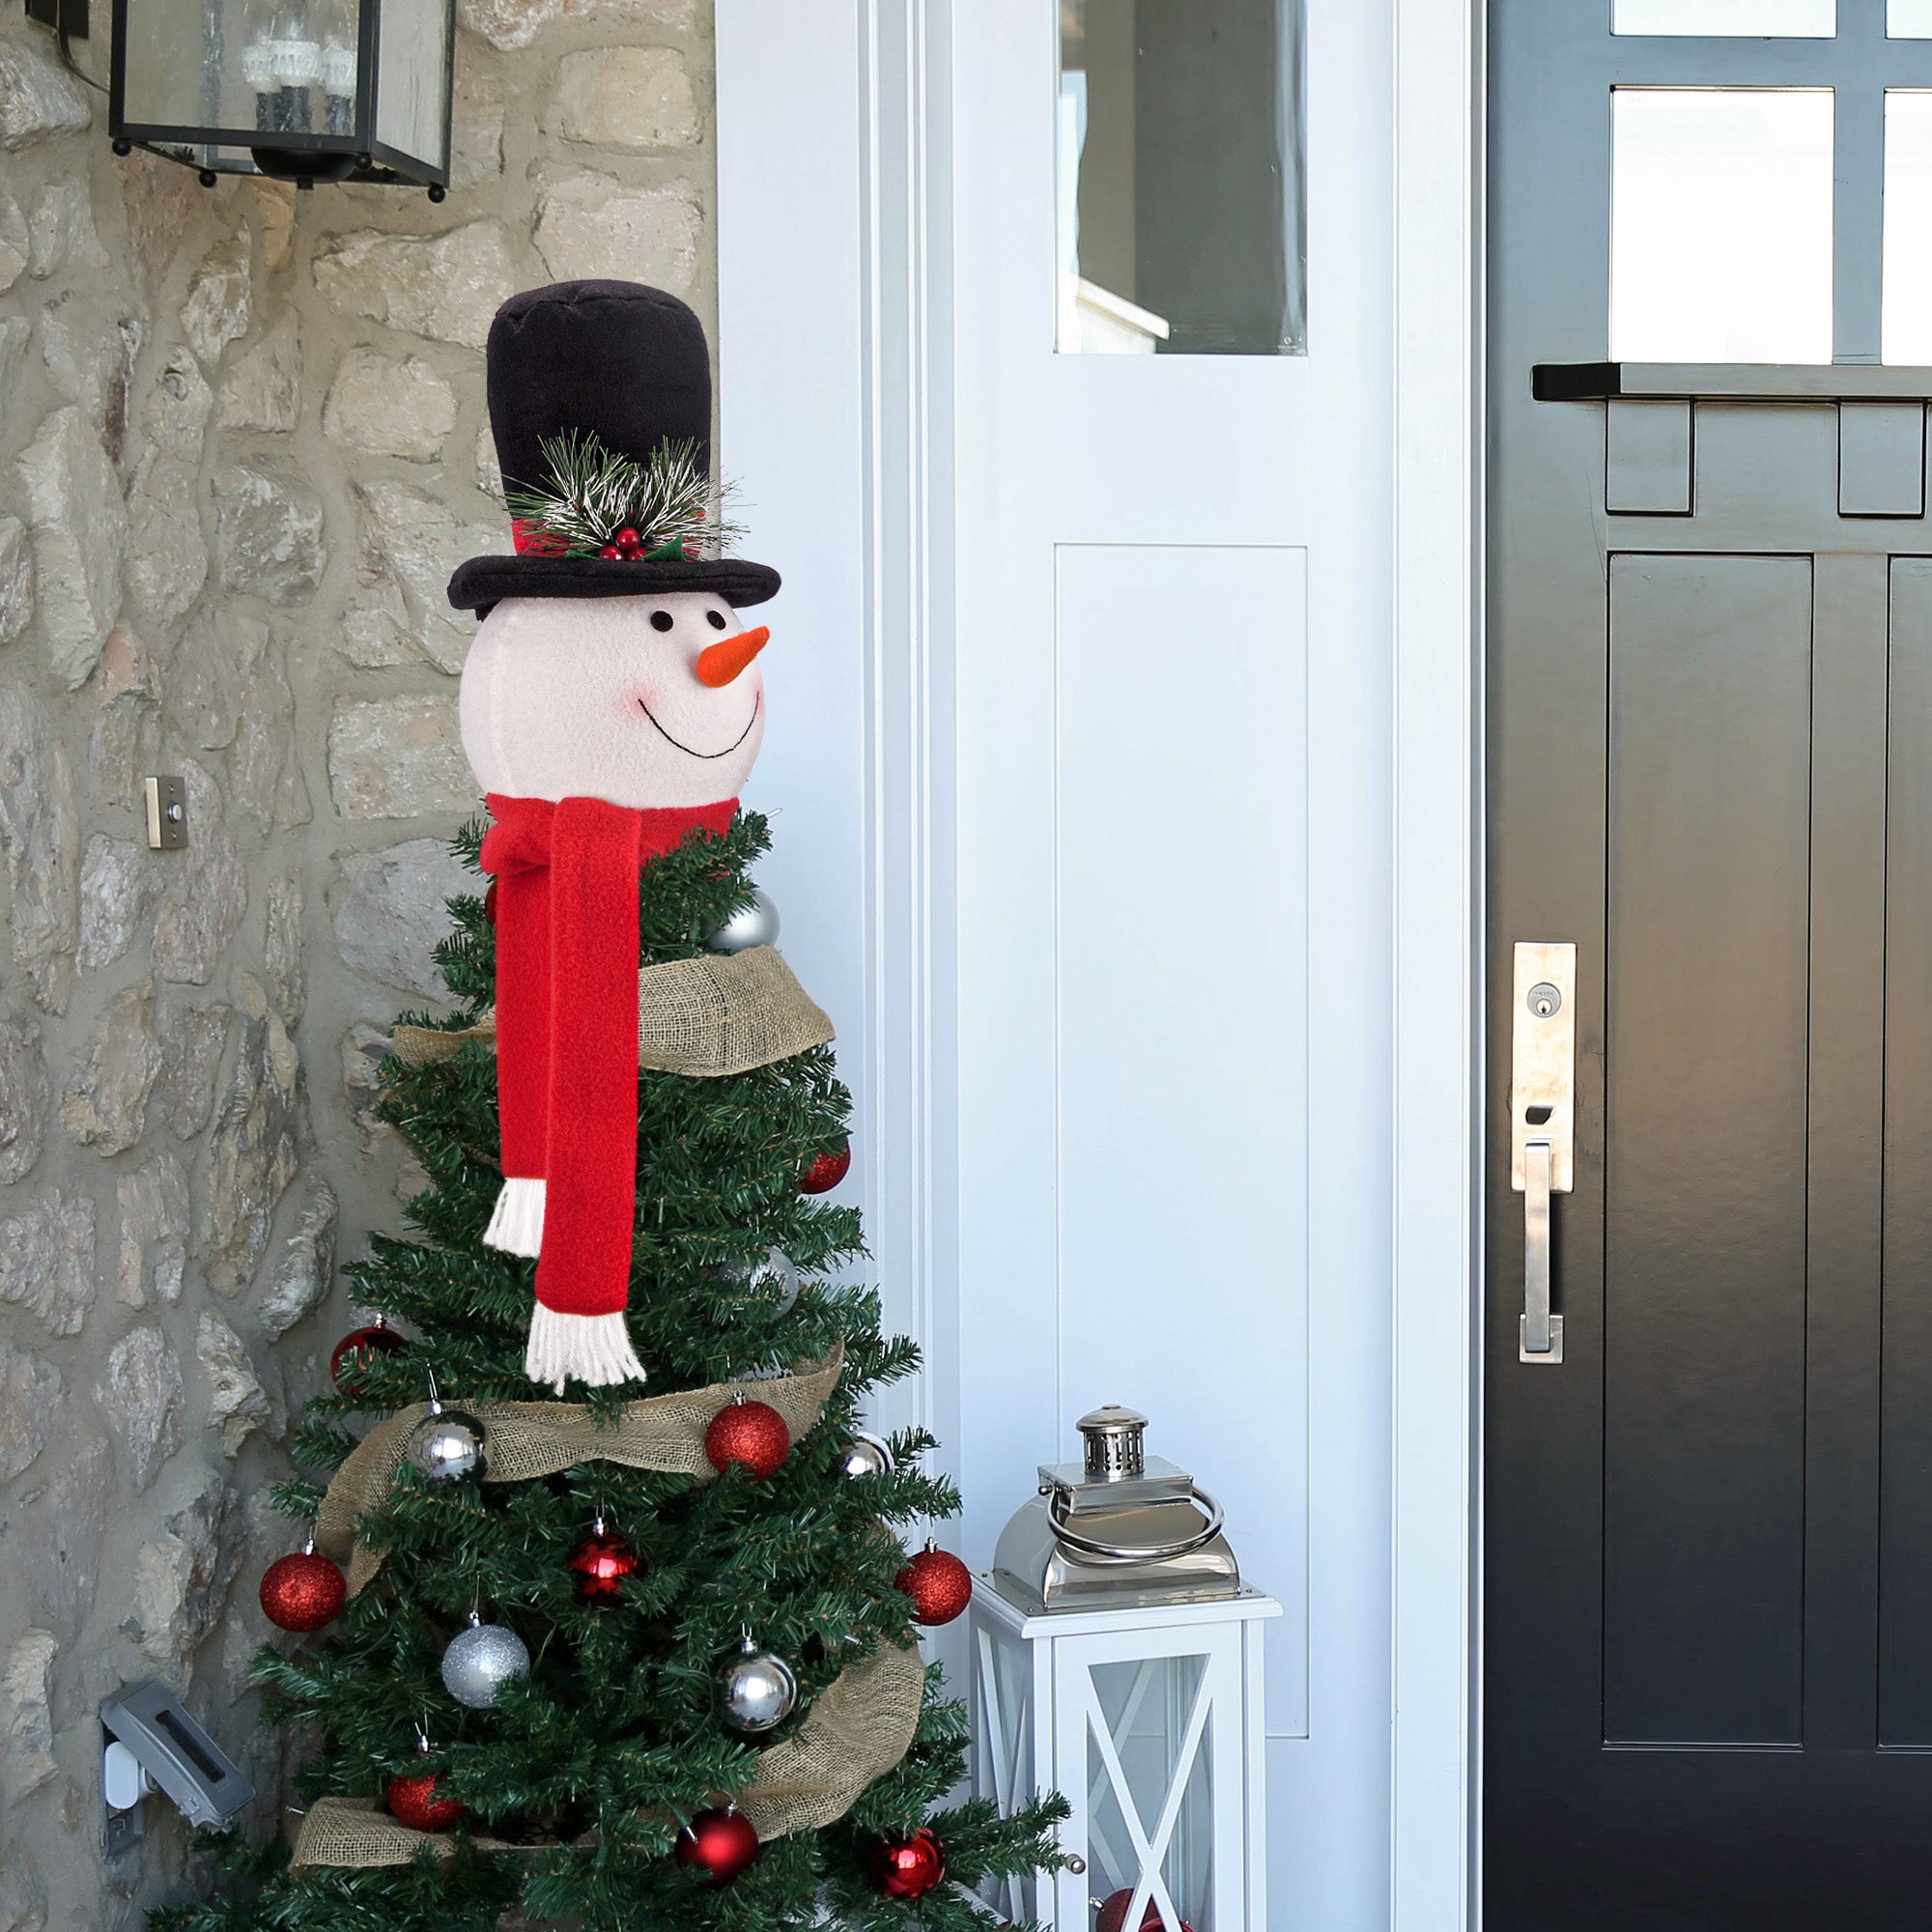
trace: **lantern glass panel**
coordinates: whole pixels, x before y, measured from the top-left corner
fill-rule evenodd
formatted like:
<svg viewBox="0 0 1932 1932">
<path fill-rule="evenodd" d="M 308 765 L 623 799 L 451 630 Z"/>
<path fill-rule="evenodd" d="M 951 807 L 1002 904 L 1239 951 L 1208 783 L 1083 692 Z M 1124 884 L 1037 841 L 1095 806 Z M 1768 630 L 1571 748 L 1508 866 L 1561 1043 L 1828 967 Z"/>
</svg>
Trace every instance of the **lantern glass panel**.
<svg viewBox="0 0 1932 1932">
<path fill-rule="evenodd" d="M 446 165 L 446 115 L 448 96 L 449 14 L 447 0 L 388 0 L 383 9 L 378 70 L 376 138 L 379 143 L 439 171 Z"/>
<path fill-rule="evenodd" d="M 1088 1751 L 1088 1815 L 1090 1888 L 1097 1901 L 1138 1887 L 1150 1863 L 1161 1880 L 1136 1922 L 1148 1932 L 1213 1931 L 1213 1816 L 1211 1688 L 1205 1655 L 1179 1655 L 1093 1665 Z"/>
<path fill-rule="evenodd" d="M 304 137 L 354 135 L 360 10 L 356 0 L 127 0 L 122 122 L 130 128 L 206 130 L 242 136 L 294 136 L 295 141 L 268 145 L 300 145 Z"/>
</svg>

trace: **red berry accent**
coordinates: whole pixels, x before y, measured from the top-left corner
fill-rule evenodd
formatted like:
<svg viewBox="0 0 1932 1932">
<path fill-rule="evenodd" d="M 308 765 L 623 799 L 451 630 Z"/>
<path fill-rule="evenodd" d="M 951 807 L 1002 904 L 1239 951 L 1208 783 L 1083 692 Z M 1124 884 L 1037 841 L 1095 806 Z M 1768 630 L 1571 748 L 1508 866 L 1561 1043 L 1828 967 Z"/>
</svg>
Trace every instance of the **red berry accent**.
<svg viewBox="0 0 1932 1932">
<path fill-rule="evenodd" d="M 895 1587 L 913 1600 L 915 1620 L 932 1627 L 951 1622 L 963 1612 L 971 1599 L 972 1581 L 970 1571 L 957 1556 L 931 1546 L 913 1556 L 895 1579 Z"/>
<path fill-rule="evenodd" d="M 743 1465 L 754 1479 L 762 1480 L 774 1474 L 783 1462 L 790 1447 L 789 1432 L 783 1418 L 768 1404 L 749 1401 L 727 1405 L 715 1414 L 704 1435 L 705 1456 L 722 1474 L 734 1463 Z"/>
<path fill-rule="evenodd" d="M 264 1573 L 260 1587 L 260 1602 L 270 1622 L 286 1632 L 306 1633 L 320 1629 L 337 1617 L 347 1601 L 347 1584 L 342 1571 L 329 1559 L 309 1550 L 282 1556 Z"/>
<path fill-rule="evenodd" d="M 614 1599 L 621 1595 L 621 1579 L 640 1569 L 640 1559 L 628 1543 L 614 1533 L 593 1532 L 579 1545 L 567 1560 L 568 1568 L 576 1574 L 578 1596 L 587 1601 Z"/>
<path fill-rule="evenodd" d="M 620 550 L 633 550 L 641 548 L 641 540 L 639 533 L 634 527 L 626 526 L 618 531 L 613 540 Z"/>
<path fill-rule="evenodd" d="M 621 554 L 617 547 L 611 544 L 607 544 L 600 549 L 598 554 L 601 558 L 610 559 L 616 559 L 620 557 Z"/>
<path fill-rule="evenodd" d="M 873 1885 L 883 1895 L 903 1901 L 916 1900 L 933 1889 L 944 1879 L 946 1868 L 943 1849 L 928 1828 L 921 1828 L 909 1838 L 902 1841 L 880 1841 L 869 1854 L 868 1868 Z"/>
<path fill-rule="evenodd" d="M 1132 1896 L 1131 1889 L 1122 1889 L 1109 1895 L 1096 1909 L 1095 1932 L 1122 1932 Z M 1161 1932 L 1163 1922 L 1157 1906 L 1151 1898 L 1146 1905 L 1140 1926 L 1140 1932 Z M 1194 1932 L 1184 1919 L 1180 1921 L 1181 1932 Z"/>
<path fill-rule="evenodd" d="M 420 1832 L 435 1832 L 450 1828 L 465 1814 L 465 1806 L 456 1800 L 436 1797 L 437 1776 L 433 1772 L 412 1776 L 396 1776 L 388 1780 L 384 1796 L 389 1811 L 402 1824 Z"/>
<path fill-rule="evenodd" d="M 728 1883 L 756 1860 L 759 1849 L 757 1833 L 750 1820 L 730 1806 L 698 1812 L 676 1842 L 675 1852 L 679 1862 L 703 1874 L 706 1884 L 717 1888 Z"/>
<path fill-rule="evenodd" d="M 841 1181 L 849 1172 L 853 1160 L 849 1140 L 838 1152 L 818 1155 L 808 1168 L 798 1183 L 800 1193 L 814 1195 L 830 1191 Z"/>
<path fill-rule="evenodd" d="M 335 1386 L 346 1394 L 357 1394 L 362 1370 L 374 1356 L 404 1351 L 408 1346 L 407 1340 L 388 1327 L 378 1324 L 354 1329 L 337 1343 L 330 1355 L 330 1374 Z"/>
</svg>

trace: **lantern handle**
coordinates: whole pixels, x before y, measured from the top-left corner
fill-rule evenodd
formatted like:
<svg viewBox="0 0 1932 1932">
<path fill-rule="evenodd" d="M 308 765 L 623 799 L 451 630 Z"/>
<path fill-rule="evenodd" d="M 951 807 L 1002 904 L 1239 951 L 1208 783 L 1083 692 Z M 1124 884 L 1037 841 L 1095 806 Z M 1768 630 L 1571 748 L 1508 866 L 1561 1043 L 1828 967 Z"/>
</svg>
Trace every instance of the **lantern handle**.
<svg viewBox="0 0 1932 1932">
<path fill-rule="evenodd" d="M 1199 1531 L 1169 1543 L 1140 1546 L 1117 1545 L 1082 1535 L 1068 1527 L 1067 1491 L 1056 1488 L 1048 1503 L 1048 1516 L 1057 1540 L 1085 1554 L 1123 1560 L 1150 1562 L 1176 1558 L 1203 1548 L 1220 1533 L 1225 1519 L 1221 1504 L 1197 1485 L 1190 1485 L 1191 1497 L 1205 1510 L 1207 1520 Z"/>
</svg>

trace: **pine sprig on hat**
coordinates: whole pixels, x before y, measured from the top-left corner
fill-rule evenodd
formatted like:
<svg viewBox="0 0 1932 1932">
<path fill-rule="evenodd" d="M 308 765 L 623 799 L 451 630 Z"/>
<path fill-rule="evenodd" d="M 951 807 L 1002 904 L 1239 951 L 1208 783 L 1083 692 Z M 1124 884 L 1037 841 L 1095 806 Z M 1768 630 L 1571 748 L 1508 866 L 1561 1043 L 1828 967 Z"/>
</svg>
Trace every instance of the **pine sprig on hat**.
<svg viewBox="0 0 1932 1932">
<path fill-rule="evenodd" d="M 550 473 L 547 487 L 506 481 L 505 501 L 519 528 L 519 549 L 526 554 L 664 560 L 714 555 L 741 531 L 723 512 L 732 494 L 729 484 L 714 489 L 695 440 L 660 444 L 642 461 L 611 451 L 592 434 L 574 431 L 539 441 Z"/>
</svg>

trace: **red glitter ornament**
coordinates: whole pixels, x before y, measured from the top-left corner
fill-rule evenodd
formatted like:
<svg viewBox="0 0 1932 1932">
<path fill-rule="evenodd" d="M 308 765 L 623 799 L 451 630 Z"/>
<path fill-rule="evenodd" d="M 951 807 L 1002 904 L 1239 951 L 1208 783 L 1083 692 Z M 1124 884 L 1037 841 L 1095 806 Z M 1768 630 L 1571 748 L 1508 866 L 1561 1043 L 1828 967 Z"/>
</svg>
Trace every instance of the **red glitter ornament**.
<svg viewBox="0 0 1932 1932">
<path fill-rule="evenodd" d="M 783 1418 L 769 1405 L 741 1398 L 717 1411 L 706 1431 L 704 1440 L 706 1457 L 721 1474 L 734 1463 L 743 1465 L 755 1480 L 771 1477 L 783 1462 L 790 1447 L 789 1432 Z"/>
<path fill-rule="evenodd" d="M 759 1848 L 758 1834 L 749 1819 L 730 1805 L 696 1813 L 676 1842 L 676 1857 L 681 1863 L 704 1874 L 706 1884 L 716 1888 L 728 1883 L 757 1859 Z"/>
<path fill-rule="evenodd" d="M 970 1601 L 972 1585 L 971 1573 L 958 1557 L 938 1548 L 930 1539 L 924 1548 L 910 1559 L 895 1579 L 895 1587 L 913 1600 L 915 1620 L 926 1626 L 947 1624 L 962 1613 Z"/>
<path fill-rule="evenodd" d="M 639 1571 L 641 1559 L 623 1538 L 608 1530 L 601 1515 L 596 1517 L 591 1533 L 573 1550 L 566 1563 L 576 1576 L 578 1595 L 587 1601 L 613 1600 L 621 1595 L 621 1579 Z"/>
<path fill-rule="evenodd" d="M 1095 1932 L 1122 1932 L 1132 1897 L 1132 1889 L 1122 1889 L 1109 1895 L 1096 1909 Z M 1140 1932 L 1162 1932 L 1163 1921 L 1157 1906 L 1151 1897 L 1147 1902 L 1140 1924 Z M 1182 1932 L 1193 1932 L 1193 1928 L 1183 1919 L 1179 1921 Z"/>
<path fill-rule="evenodd" d="M 398 1775 L 388 1780 L 384 1796 L 388 1809 L 399 1822 L 418 1832 L 445 1831 L 463 1817 L 466 1808 L 459 1801 L 436 1796 L 437 1776 L 433 1772 L 411 1776 Z"/>
<path fill-rule="evenodd" d="M 342 1571 L 329 1559 L 314 1551 L 312 1537 L 302 1550 L 279 1558 L 265 1571 L 260 1587 L 260 1604 L 270 1622 L 286 1632 L 306 1633 L 320 1629 L 338 1616 L 347 1600 L 347 1584 Z"/>
<path fill-rule="evenodd" d="M 882 1841 L 873 1848 L 868 1861 L 869 1875 L 875 1888 L 886 1896 L 903 1901 L 916 1900 L 933 1889 L 944 1879 L 946 1868 L 943 1849 L 928 1828 L 920 1828 L 910 1838 L 900 1841 Z"/>
<path fill-rule="evenodd" d="M 819 1155 L 806 1171 L 798 1183 L 800 1192 L 809 1195 L 822 1194 L 836 1187 L 848 1174 L 853 1159 L 849 1140 L 838 1152 Z"/>
<path fill-rule="evenodd" d="M 330 1355 L 330 1375 L 337 1388 L 348 1394 L 357 1394 L 361 1371 L 374 1356 L 401 1352 L 409 1347 L 406 1339 L 384 1324 L 379 1322 L 355 1329 L 340 1339 Z"/>
</svg>

